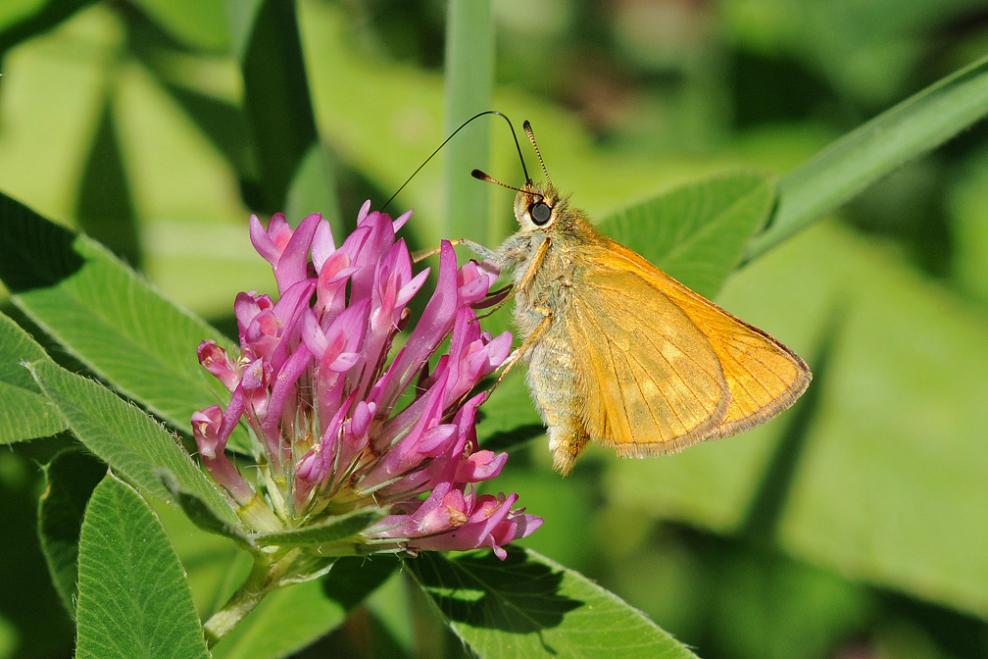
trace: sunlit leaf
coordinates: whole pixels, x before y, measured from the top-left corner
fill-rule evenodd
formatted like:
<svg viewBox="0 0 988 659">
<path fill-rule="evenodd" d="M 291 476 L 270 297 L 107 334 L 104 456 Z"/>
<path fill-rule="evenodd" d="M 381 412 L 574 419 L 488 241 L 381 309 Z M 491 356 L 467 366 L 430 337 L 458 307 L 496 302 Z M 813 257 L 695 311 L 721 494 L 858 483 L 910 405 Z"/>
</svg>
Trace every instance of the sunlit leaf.
<svg viewBox="0 0 988 659">
<path fill-rule="evenodd" d="M 0 313 L 0 401 L 0 444 L 8 443 L 52 435 L 65 429 L 66 425 L 59 412 L 42 393 L 23 364 L 29 362 L 48 359 L 44 349 L 28 334 L 6 315 Z"/>
<path fill-rule="evenodd" d="M 198 365 L 195 353 L 199 341 L 209 337 L 229 345 L 214 328 L 168 301 L 95 241 L 49 222 L 7 196 L 0 196 L 0 279 L 11 290 L 14 303 L 41 328 L 65 347 L 71 354 L 126 395 L 137 400 L 178 428 L 188 428 L 193 411 L 229 397 Z"/>
<path fill-rule="evenodd" d="M 83 658 L 173 657 L 182 659 L 208 656 L 202 630 L 182 568 L 160 524 L 141 497 L 128 486 L 112 477 L 106 478 L 94 491 L 86 510 L 79 547 L 79 578 L 77 616 L 78 623 L 76 656 Z"/>
<path fill-rule="evenodd" d="M 450 558 L 438 553 L 427 553 L 405 563 L 414 578 L 432 599 L 456 634 L 481 657 L 507 657 L 555 655 L 569 657 L 694 657 L 692 653 L 640 612 L 578 573 L 563 567 L 534 552 L 513 547 L 503 563 L 489 552 Z"/>
<path fill-rule="evenodd" d="M 87 378 L 73 374 L 50 362 L 36 362 L 31 365 L 32 372 L 43 390 L 58 406 L 77 438 L 118 473 L 153 494 L 168 499 L 171 494 L 159 479 L 158 470 L 164 469 L 171 473 L 183 490 L 193 494 L 207 505 L 214 516 L 234 528 L 240 527 L 240 522 L 219 490 L 193 462 L 175 437 L 157 422 L 135 406 L 121 399 L 110 390 Z"/>
</svg>

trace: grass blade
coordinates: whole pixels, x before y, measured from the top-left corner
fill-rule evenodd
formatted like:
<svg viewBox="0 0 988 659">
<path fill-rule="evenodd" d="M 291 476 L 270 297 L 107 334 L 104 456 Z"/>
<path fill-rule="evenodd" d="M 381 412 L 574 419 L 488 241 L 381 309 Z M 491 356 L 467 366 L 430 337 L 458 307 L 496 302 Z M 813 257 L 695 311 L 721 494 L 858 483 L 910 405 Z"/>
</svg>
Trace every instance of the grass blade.
<svg viewBox="0 0 988 659">
<path fill-rule="evenodd" d="M 230 2 L 229 6 L 232 13 L 233 39 L 244 79 L 244 107 L 250 137 L 258 165 L 258 199 L 247 200 L 267 212 L 283 211 L 295 178 L 312 148 L 319 144 L 312 107 L 294 4 L 275 0 L 259 0 L 255 2 Z M 327 188 L 336 187 L 326 158 L 317 158 L 310 165 L 309 177 L 315 177 Z M 307 208 L 311 203 L 296 198 L 296 204 Z M 336 208 L 319 209 L 331 214 Z"/>
<path fill-rule="evenodd" d="M 464 120 L 477 113 L 490 108 L 494 69 L 494 36 L 488 0 L 480 0 L 473 2 L 448 2 L 446 42 L 446 134 L 456 129 Z M 500 236 L 492 236 L 489 224 L 488 187 L 472 179 L 469 174 L 473 168 L 485 169 L 488 165 L 490 153 L 490 119 L 480 119 L 469 126 L 445 147 L 446 206 L 442 221 L 441 236 L 472 239 L 484 243 L 491 242 Z"/>
<path fill-rule="evenodd" d="M 748 260 L 758 256 L 849 200 L 906 162 L 931 150 L 988 114 L 988 57 L 985 57 L 914 95 L 844 136 L 780 180 L 778 185 L 779 201 L 769 228 L 752 242 L 747 253 Z"/>
</svg>

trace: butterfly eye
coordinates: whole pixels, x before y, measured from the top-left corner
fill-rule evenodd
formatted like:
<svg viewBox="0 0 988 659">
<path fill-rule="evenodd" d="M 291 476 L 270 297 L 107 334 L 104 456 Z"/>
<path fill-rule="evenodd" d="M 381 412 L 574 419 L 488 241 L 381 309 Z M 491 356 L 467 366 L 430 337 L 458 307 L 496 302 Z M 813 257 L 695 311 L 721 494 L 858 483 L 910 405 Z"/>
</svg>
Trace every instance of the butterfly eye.
<svg viewBox="0 0 988 659">
<path fill-rule="evenodd" d="M 547 204 L 541 201 L 531 205 L 529 209 L 530 216 L 535 224 L 540 226 L 546 224 L 550 219 L 552 211 L 551 207 Z"/>
</svg>

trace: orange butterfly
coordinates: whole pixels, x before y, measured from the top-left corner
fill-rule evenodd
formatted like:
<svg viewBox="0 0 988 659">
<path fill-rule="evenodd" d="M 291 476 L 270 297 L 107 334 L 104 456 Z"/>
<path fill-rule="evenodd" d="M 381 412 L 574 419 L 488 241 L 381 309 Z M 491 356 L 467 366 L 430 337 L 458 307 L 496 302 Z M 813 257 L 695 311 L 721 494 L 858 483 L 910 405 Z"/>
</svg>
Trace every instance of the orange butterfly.
<svg viewBox="0 0 988 659">
<path fill-rule="evenodd" d="M 735 317 L 667 275 L 633 251 L 597 233 L 581 211 L 571 208 L 554 188 L 542 163 L 547 183 L 539 186 L 530 180 L 521 188 L 511 187 L 475 169 L 473 176 L 517 191 L 513 210 L 521 228 L 495 251 L 465 240 L 474 250 L 504 270 L 514 272 L 515 322 L 525 341 L 509 358 L 501 377 L 520 359 L 527 360 L 529 388 L 546 424 L 555 469 L 566 475 L 591 438 L 615 448 L 619 456 L 637 457 L 674 452 L 704 440 L 731 435 L 758 424 L 792 405 L 808 386 L 812 376 L 805 362 L 775 339 Z M 523 127 L 543 162 L 529 122 Z"/>
</svg>

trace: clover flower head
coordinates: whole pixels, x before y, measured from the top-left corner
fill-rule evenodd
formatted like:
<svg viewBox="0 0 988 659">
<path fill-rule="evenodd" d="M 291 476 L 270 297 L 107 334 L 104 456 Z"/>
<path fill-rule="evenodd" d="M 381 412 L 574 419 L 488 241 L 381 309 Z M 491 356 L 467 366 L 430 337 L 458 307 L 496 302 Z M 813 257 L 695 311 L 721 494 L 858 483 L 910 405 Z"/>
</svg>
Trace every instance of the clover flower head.
<svg viewBox="0 0 988 659">
<path fill-rule="evenodd" d="M 430 271 L 414 272 L 409 249 L 397 233 L 410 217 L 410 212 L 395 219 L 371 209 L 368 201 L 359 212 L 356 229 L 337 246 L 328 221 L 314 213 L 292 228 L 279 213 L 266 226 L 251 216 L 250 239 L 258 253 L 272 265 L 278 291 L 276 298 L 252 291 L 238 294 L 234 304 L 239 336 L 239 354 L 232 355 L 214 341 L 204 341 L 198 348 L 198 361 L 232 393 L 226 408 L 214 405 L 194 413 L 191 424 L 202 464 L 244 512 L 263 501 L 285 527 L 298 527 L 334 515 L 373 506 L 387 513 L 360 535 L 366 551 L 462 550 L 487 546 L 503 558 L 503 545 L 536 531 L 542 520 L 514 507 L 518 494 L 478 494 L 476 487 L 500 474 L 509 456 L 479 448 L 476 435 L 477 412 L 489 394 L 477 386 L 508 358 L 512 337 L 506 332 L 495 337 L 483 331 L 473 308 L 484 305 L 497 272 L 472 261 L 459 267 L 450 242 L 441 244 L 436 287 L 412 328 L 409 304 L 425 285 Z M 232 432 L 240 423 L 248 427 L 257 476 L 249 480 L 225 451 Z"/>
</svg>

